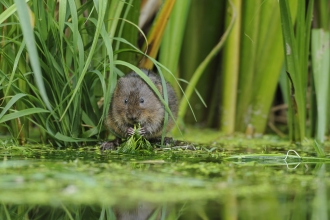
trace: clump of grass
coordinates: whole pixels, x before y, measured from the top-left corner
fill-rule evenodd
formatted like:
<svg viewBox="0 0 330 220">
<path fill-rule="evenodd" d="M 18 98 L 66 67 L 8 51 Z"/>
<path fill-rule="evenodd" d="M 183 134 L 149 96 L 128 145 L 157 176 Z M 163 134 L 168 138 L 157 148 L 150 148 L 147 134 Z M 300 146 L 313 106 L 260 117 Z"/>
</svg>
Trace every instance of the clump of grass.
<svg viewBox="0 0 330 220">
<path fill-rule="evenodd" d="M 308 78 L 308 63 L 310 43 L 310 38 L 314 1 L 309 1 L 307 7 L 305 3 L 298 0 L 296 20 L 296 34 L 294 31 L 295 29 L 292 20 L 292 15 L 288 0 L 284 0 L 279 2 L 280 12 L 282 26 L 283 42 L 283 47 L 285 50 L 285 66 L 290 84 L 290 92 L 291 98 L 289 102 L 289 116 L 288 118 L 289 122 L 290 136 L 292 141 L 303 141 L 306 135 L 306 94 Z"/>
<path fill-rule="evenodd" d="M 144 150 L 148 152 L 152 152 L 153 151 L 153 147 L 149 141 L 143 136 L 139 133 L 139 132 L 141 128 L 140 124 L 136 125 L 134 125 L 134 134 L 129 137 L 126 141 L 121 144 L 119 149 L 118 152 L 123 153 L 137 153 L 135 152 L 140 151 Z"/>
</svg>

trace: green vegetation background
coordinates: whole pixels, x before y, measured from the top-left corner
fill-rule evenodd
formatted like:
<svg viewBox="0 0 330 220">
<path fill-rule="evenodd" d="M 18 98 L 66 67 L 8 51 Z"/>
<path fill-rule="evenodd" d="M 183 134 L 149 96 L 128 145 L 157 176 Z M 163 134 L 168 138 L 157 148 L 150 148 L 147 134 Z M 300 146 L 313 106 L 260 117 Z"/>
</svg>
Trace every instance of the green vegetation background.
<svg viewBox="0 0 330 220">
<path fill-rule="evenodd" d="M 306 137 L 316 138 L 321 144 L 329 134 L 329 90 L 329 1 L 267 0 L 244 1 L 240 0 L 195 0 L 177 1 L 173 0 L 159 1 L 154 10 L 144 10 L 151 1 L 137 0 L 86 1 L 72 0 L 64 1 L 14 0 L 2 0 L 0 6 L 0 136 L 9 135 L 22 144 L 34 140 L 30 138 L 32 130 L 36 130 L 41 141 L 59 147 L 92 143 L 107 137 L 108 133 L 103 125 L 109 106 L 110 98 L 118 77 L 122 76 L 136 66 L 153 68 L 174 85 L 180 99 L 179 122 L 181 130 L 185 132 L 185 124 L 196 124 L 217 129 L 227 135 L 242 131 L 251 136 L 258 136 L 268 132 L 275 132 L 294 141 L 302 141 Z M 151 19 L 139 28 L 139 17 L 150 14 Z M 142 58 L 147 56 L 152 64 Z M 184 93 L 179 89 L 178 82 L 183 89 Z M 193 112 L 188 107 L 190 102 Z"/>
</svg>

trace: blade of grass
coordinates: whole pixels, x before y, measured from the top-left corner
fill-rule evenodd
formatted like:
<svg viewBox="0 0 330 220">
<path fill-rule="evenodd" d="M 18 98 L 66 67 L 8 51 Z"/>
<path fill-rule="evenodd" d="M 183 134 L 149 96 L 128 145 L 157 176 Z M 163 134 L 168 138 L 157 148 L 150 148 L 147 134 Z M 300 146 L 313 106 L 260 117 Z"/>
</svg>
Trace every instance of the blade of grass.
<svg viewBox="0 0 330 220">
<path fill-rule="evenodd" d="M 125 39 L 133 44 L 133 45 L 138 46 L 138 42 L 139 30 L 136 26 L 138 25 L 139 18 L 140 12 L 140 8 L 141 0 L 130 0 L 125 6 L 123 15 L 120 27 L 117 36 Z M 126 61 L 135 65 L 139 64 L 138 63 L 138 55 L 137 57 L 135 53 L 131 53 L 127 52 L 129 53 L 122 53 L 118 54 L 118 58 L 116 55 L 115 57 L 116 61 L 117 59 L 121 60 Z M 130 48 L 129 46 L 125 44 L 121 44 L 121 42 L 117 40 L 116 44 L 115 51 L 118 51 L 120 49 L 125 49 Z M 120 66 L 121 70 L 126 73 L 130 70 L 124 66 Z M 135 26 L 130 24 L 132 23 L 137 25 Z M 126 21 L 130 21 L 130 23 Z"/>
<path fill-rule="evenodd" d="M 323 149 L 324 149 L 322 142 L 321 144 L 317 142 L 319 141 L 315 140 L 314 141 L 313 146 L 315 151 L 316 151 L 318 157 L 320 158 L 324 158 L 326 155 Z"/>
<path fill-rule="evenodd" d="M 157 64 L 156 67 L 158 71 L 159 75 L 161 79 L 162 87 L 163 91 L 162 92 L 164 100 L 164 104 L 165 102 L 168 106 L 168 95 L 166 82 L 163 74 L 161 69 Z M 168 121 L 168 111 L 165 111 L 164 115 L 164 119 L 162 135 L 161 140 L 161 146 L 163 146 L 164 140 L 166 133 L 166 129 Z M 175 121 L 175 118 L 174 118 L 171 113 L 172 120 Z"/>
<path fill-rule="evenodd" d="M 0 14 L 0 24 L 1 24 L 8 18 L 12 15 L 14 15 L 17 10 L 17 8 L 15 4 L 12 5 L 5 10 L 5 11 Z M 25 2 L 29 2 L 31 0 L 25 0 Z"/>
<path fill-rule="evenodd" d="M 26 3 L 18 0 L 15 0 L 15 5 L 16 5 L 20 23 L 24 37 L 24 41 L 26 42 L 26 46 L 30 56 L 30 59 L 36 82 L 37 85 L 40 91 L 40 94 L 47 107 L 49 111 L 53 111 L 49 101 L 45 88 L 42 76 L 37 49 L 35 44 L 35 40 L 32 27 L 30 21 L 30 17 L 28 7 Z"/>
<path fill-rule="evenodd" d="M 222 87 L 223 89 L 220 118 L 220 130 L 227 134 L 231 134 L 234 132 L 235 128 L 237 89 L 238 81 L 240 40 L 241 20 L 241 16 L 242 4 L 241 0 L 233 0 L 232 12 L 227 14 L 226 23 L 230 23 L 232 19 L 232 14 L 237 16 L 237 18 L 224 48 L 223 55 L 223 80 L 222 78 L 223 85 Z"/>
<path fill-rule="evenodd" d="M 27 95 L 25 94 L 19 93 L 15 95 L 14 95 L 2 110 L 0 114 L 0 121 L 1 119 L 12 106 L 21 98 Z"/>
<path fill-rule="evenodd" d="M 97 141 L 89 138 L 75 138 L 64 135 L 58 132 L 57 132 L 54 137 L 55 138 L 58 140 L 60 140 L 66 142 L 90 142 Z"/>
<path fill-rule="evenodd" d="M 176 1 L 172 12 L 165 30 L 163 38 L 161 44 L 161 48 L 159 56 L 159 62 L 168 68 L 174 75 L 177 71 L 180 54 L 182 46 L 183 39 L 187 18 L 190 6 L 191 0 L 187 0 L 185 1 Z M 179 92 L 179 88 L 177 88 L 177 83 L 176 85 L 173 78 L 165 74 L 165 78 L 174 88 L 176 92 Z"/>
<path fill-rule="evenodd" d="M 109 11 L 106 13 L 108 16 L 105 21 L 106 29 L 109 34 L 110 32 L 110 41 L 112 45 L 113 38 L 115 35 L 117 27 L 118 21 L 119 21 L 118 18 L 120 18 L 120 15 L 122 12 L 125 3 L 127 2 L 120 0 L 114 0 L 109 2 Z M 102 8 L 95 8 L 99 11 L 98 12 L 99 14 Z M 103 18 L 102 19 L 103 21 Z"/>
<path fill-rule="evenodd" d="M 317 115 L 317 120 L 316 139 L 323 144 L 325 135 L 327 128 L 327 121 L 328 109 L 329 105 L 327 99 L 329 92 L 329 70 L 330 50 L 329 46 L 330 36 L 329 32 L 327 30 L 326 32 L 321 29 L 314 29 L 312 32 L 312 67 L 315 86 L 316 95 Z"/>
<path fill-rule="evenodd" d="M 3 123 L 10 120 L 22 117 L 33 114 L 42 113 L 49 113 L 49 111 L 44 109 L 38 108 L 29 108 L 31 109 L 26 109 L 16 112 L 8 114 L 7 114 L 0 118 L 0 123 Z"/>
<path fill-rule="evenodd" d="M 258 62 L 255 60 L 258 43 L 259 22 L 260 12 L 256 8 L 260 9 L 261 0 L 255 0 L 253 1 L 243 1 L 242 4 L 242 26 L 240 56 L 240 64 L 238 84 L 236 122 L 236 130 L 240 131 L 244 131 L 247 126 L 245 118 L 249 113 L 249 105 L 253 96 L 252 89 L 253 91 L 253 84 L 254 78 L 255 66 Z"/>
</svg>

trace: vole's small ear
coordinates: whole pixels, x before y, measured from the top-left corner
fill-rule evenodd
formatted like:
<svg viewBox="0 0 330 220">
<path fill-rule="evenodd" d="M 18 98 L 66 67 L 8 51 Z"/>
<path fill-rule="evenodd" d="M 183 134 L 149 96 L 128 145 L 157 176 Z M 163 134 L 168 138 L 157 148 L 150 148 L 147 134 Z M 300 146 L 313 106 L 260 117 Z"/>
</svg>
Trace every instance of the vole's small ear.
<svg viewBox="0 0 330 220">
<path fill-rule="evenodd" d="M 131 77 L 127 78 L 129 77 L 120 77 L 117 81 L 117 86 L 120 85 L 121 86 L 129 84 L 132 78 Z"/>
</svg>

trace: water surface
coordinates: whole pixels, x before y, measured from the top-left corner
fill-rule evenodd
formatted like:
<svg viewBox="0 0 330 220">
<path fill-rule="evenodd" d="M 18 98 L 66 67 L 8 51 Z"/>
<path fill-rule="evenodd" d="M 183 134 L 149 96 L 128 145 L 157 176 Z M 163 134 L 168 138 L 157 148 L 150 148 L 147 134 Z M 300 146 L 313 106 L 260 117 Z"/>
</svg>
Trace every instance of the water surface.
<svg viewBox="0 0 330 220">
<path fill-rule="evenodd" d="M 249 141 L 227 140 L 209 145 L 198 145 L 196 151 L 186 150 L 158 150 L 152 155 L 127 155 L 114 152 L 101 153 L 97 146 L 78 149 L 54 150 L 49 147 L 32 146 L 28 147 L 6 146 L 0 148 L 0 219 L 327 219 L 329 207 L 329 159 L 318 159 L 309 146 L 296 149 L 301 159 L 291 151 L 286 159 L 286 153 L 293 146 L 285 142 L 261 141 L 257 142 Z"/>
</svg>

